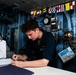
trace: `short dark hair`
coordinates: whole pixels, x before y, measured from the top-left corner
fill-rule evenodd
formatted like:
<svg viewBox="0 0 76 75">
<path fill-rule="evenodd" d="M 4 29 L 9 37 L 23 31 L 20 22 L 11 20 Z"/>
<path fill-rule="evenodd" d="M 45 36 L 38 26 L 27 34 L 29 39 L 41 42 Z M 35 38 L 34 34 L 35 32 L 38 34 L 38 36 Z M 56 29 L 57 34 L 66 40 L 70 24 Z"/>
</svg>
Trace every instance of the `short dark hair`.
<svg viewBox="0 0 76 75">
<path fill-rule="evenodd" d="M 20 26 L 21 29 L 23 33 L 27 32 L 31 30 L 33 30 L 37 28 L 39 28 L 38 23 L 37 21 L 32 19 L 33 20 L 29 20 L 25 23 Z"/>
</svg>

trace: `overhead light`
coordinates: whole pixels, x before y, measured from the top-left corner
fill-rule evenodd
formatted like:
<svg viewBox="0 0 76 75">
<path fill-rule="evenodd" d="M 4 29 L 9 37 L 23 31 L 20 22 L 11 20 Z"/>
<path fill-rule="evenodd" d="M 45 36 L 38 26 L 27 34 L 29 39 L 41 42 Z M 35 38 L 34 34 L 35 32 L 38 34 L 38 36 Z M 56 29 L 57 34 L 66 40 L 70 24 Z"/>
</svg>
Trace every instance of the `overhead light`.
<svg viewBox="0 0 76 75">
<path fill-rule="evenodd" d="M 21 5 L 18 3 L 14 3 L 14 5 L 19 6 Z"/>
</svg>

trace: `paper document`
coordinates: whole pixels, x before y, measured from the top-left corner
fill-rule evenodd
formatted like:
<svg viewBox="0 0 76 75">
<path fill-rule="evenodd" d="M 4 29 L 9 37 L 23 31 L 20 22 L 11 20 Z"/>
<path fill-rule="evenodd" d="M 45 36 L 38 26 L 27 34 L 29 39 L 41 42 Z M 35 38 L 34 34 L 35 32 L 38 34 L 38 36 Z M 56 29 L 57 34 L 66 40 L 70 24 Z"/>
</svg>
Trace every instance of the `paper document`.
<svg viewBox="0 0 76 75">
<path fill-rule="evenodd" d="M 12 60 L 11 58 L 6 58 L 8 59 L 0 59 L 0 67 L 10 64 L 11 64 Z"/>
<path fill-rule="evenodd" d="M 6 41 L 4 40 L 0 40 L 0 58 L 6 58 Z"/>
</svg>

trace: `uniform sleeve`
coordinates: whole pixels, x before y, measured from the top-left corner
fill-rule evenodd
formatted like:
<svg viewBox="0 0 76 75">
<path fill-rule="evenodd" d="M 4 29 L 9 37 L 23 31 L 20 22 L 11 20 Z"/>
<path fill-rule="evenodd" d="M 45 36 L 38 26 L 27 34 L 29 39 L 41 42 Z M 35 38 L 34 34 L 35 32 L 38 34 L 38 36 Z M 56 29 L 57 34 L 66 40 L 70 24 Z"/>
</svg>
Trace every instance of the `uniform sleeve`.
<svg viewBox="0 0 76 75">
<path fill-rule="evenodd" d="M 56 49 L 56 42 L 52 34 L 48 36 L 47 37 L 45 40 L 45 46 L 43 56 L 43 58 L 45 58 L 49 60 L 52 60 L 54 55 L 55 55 Z"/>
</svg>

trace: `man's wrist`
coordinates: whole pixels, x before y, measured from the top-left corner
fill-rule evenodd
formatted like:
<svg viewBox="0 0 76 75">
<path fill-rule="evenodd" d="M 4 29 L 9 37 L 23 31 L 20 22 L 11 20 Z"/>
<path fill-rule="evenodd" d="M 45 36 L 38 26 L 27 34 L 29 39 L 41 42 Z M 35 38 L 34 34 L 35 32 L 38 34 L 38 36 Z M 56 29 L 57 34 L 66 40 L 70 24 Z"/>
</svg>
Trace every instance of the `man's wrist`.
<svg viewBox="0 0 76 75">
<path fill-rule="evenodd" d="M 21 55 L 19 55 L 19 60 L 25 61 L 27 59 L 25 58 Z"/>
</svg>

